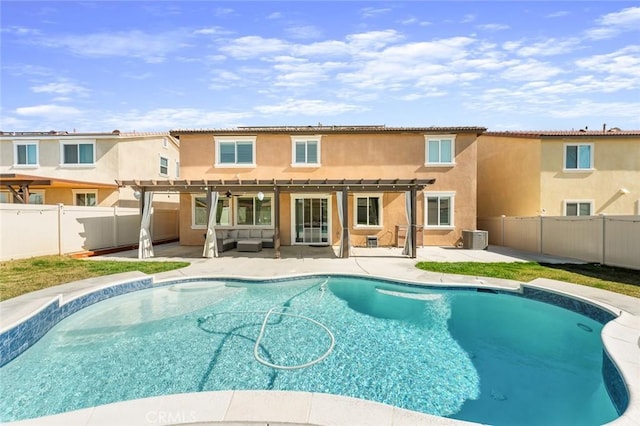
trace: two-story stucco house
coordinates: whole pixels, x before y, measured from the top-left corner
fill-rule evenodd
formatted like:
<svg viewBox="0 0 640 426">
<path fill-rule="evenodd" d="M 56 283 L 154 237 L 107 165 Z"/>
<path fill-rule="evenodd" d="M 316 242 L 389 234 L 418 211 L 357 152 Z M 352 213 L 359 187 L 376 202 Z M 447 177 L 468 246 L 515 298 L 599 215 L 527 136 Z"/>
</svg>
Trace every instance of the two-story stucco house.
<svg viewBox="0 0 640 426">
<path fill-rule="evenodd" d="M 205 130 L 176 130 L 169 132 L 180 141 L 180 180 L 167 182 L 120 182 L 143 191 L 177 190 L 182 192 L 180 202 L 180 242 L 184 245 L 202 245 L 204 232 L 207 228 L 207 191 L 217 192 L 216 229 L 274 229 L 281 245 L 333 245 L 341 243 L 342 232 L 346 228 L 352 246 L 378 245 L 383 246 L 401 245 L 407 232 L 407 203 L 412 202 L 418 245 L 454 245 L 460 242 L 462 229 L 476 229 L 476 142 L 484 127 L 444 127 L 400 128 L 381 126 L 324 126 L 290 127 L 276 126 Z"/>
<path fill-rule="evenodd" d="M 56 204 L 92 206 L 138 207 L 138 202 L 132 189 L 118 187 L 115 180 L 136 178 L 153 179 L 179 178 L 179 142 L 168 133 L 121 133 L 117 131 L 110 133 L 75 133 L 51 131 L 47 132 L 0 132 L 0 203 Z M 177 208 L 178 195 L 173 195 L 160 199 L 165 206 Z"/>
<path fill-rule="evenodd" d="M 595 131 L 485 132 L 478 138 L 478 217 L 515 216 L 574 216 L 607 214 L 612 215 L 640 215 L 640 130 L 626 131 L 614 128 L 609 130 Z"/>
</svg>

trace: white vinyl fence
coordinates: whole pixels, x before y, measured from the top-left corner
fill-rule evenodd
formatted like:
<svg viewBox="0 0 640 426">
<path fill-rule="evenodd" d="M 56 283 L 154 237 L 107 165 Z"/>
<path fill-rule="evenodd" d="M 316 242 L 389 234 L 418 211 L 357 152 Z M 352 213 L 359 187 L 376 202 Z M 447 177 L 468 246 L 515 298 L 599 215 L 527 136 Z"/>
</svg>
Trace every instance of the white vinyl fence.
<svg viewBox="0 0 640 426">
<path fill-rule="evenodd" d="M 640 269 L 640 216 L 600 216 L 567 217 L 563 216 L 557 217 L 501 217 L 477 218 L 477 229 L 488 231 L 490 244 L 506 246 L 522 250 L 582 260 L 588 262 L 634 269 Z"/>
<path fill-rule="evenodd" d="M 53 205 L 26 205 L 1 203 L 0 208 L 0 260 L 16 259 L 47 255 L 67 254 L 109 248 L 114 248 L 134 245 L 138 243 L 140 224 L 139 208 L 101 207 L 88 207 Z M 154 241 L 177 239 L 179 235 L 179 212 L 175 210 L 159 210 L 154 208 L 152 219 L 152 237 Z"/>
</svg>

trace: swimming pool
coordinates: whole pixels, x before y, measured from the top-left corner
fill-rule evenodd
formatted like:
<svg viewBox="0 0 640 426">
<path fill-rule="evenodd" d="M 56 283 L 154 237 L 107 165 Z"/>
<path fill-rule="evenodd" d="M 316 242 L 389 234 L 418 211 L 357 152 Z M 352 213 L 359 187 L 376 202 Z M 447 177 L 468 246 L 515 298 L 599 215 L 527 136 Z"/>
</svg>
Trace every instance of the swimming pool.
<svg viewBox="0 0 640 426">
<path fill-rule="evenodd" d="M 608 394 L 602 371 L 611 363 L 604 354 L 599 335 L 605 321 L 597 315 L 584 315 L 527 297 L 468 288 L 447 289 L 413 286 L 352 276 L 315 277 L 268 281 L 214 280 L 178 281 L 102 301 L 63 320 L 30 349 L 0 369 L 0 419 L 4 421 L 35 417 L 113 402 L 163 394 L 232 389 L 300 390 L 352 396 L 437 415 L 490 424 L 603 424 L 619 416 L 615 405 Z"/>
</svg>

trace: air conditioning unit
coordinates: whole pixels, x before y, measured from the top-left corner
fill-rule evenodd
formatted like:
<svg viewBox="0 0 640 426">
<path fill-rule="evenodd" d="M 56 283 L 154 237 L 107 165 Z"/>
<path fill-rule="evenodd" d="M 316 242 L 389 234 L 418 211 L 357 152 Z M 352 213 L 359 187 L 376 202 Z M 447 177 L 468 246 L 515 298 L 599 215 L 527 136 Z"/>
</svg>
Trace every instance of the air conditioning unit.
<svg viewBox="0 0 640 426">
<path fill-rule="evenodd" d="M 370 248 L 377 248 L 378 246 L 378 237 L 376 236 L 367 236 L 367 247 Z"/>
<path fill-rule="evenodd" d="M 462 230 L 463 249 L 483 250 L 488 247 L 488 231 L 478 230 Z"/>
</svg>

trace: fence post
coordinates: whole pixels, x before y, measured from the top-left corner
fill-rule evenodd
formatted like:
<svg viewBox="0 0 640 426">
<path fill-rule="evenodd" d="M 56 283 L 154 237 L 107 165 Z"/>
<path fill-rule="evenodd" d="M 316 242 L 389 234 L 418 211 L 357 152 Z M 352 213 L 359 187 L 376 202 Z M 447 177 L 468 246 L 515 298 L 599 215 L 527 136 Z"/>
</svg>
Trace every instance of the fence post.
<svg viewBox="0 0 640 426">
<path fill-rule="evenodd" d="M 63 204 L 58 202 L 57 207 L 58 207 L 57 214 L 57 229 L 58 251 L 58 255 L 61 256 L 62 254 L 62 218 L 61 219 L 63 208 Z"/>
<path fill-rule="evenodd" d="M 539 217 L 539 243 L 538 245 L 540 254 L 543 254 L 543 217 L 541 214 Z"/>
<path fill-rule="evenodd" d="M 602 236 L 601 257 L 601 265 L 605 265 L 606 263 L 606 220 L 605 215 L 603 212 L 601 215 L 600 213 L 602 232 Z"/>
</svg>

